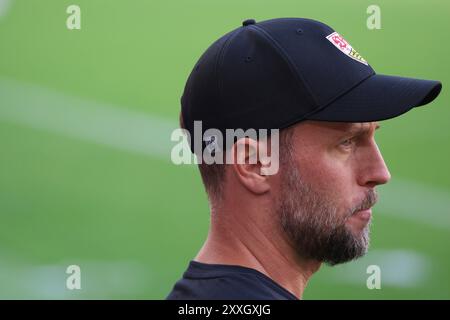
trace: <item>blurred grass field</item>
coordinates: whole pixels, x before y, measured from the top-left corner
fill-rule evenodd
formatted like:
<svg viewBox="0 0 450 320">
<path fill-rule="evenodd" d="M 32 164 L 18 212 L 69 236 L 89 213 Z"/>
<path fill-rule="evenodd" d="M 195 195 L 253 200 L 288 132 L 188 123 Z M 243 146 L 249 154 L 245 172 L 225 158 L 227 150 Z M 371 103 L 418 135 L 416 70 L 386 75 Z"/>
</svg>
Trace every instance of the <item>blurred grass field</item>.
<svg viewBox="0 0 450 320">
<path fill-rule="evenodd" d="M 177 126 L 180 96 L 191 68 L 210 43 L 248 18 L 263 20 L 278 17 L 307 17 L 325 22 L 342 34 L 378 72 L 443 81 L 443 92 L 433 104 L 413 110 L 402 117 L 382 122 L 377 140 L 393 178 L 390 184 L 379 187 L 380 200 L 375 209 L 370 253 L 361 260 L 333 268 L 324 267 L 314 276 L 305 292 L 304 299 L 450 299 L 450 111 L 447 85 L 450 79 L 449 57 L 450 5 L 448 1 L 268 1 L 217 1 L 199 0 L 185 1 L 39 0 L 0 0 L 0 298 L 115 299 L 163 299 L 205 240 L 209 223 L 208 206 L 198 172 L 194 166 L 175 166 L 170 161 L 170 129 Z M 65 288 L 66 266 L 78 264 L 82 271 L 82 290 L 69 291 Z M 366 266 L 379 264 L 382 272 L 382 290 L 368 290 L 366 286 Z M 371 3 L 381 7 L 382 30 L 368 30 L 366 9 Z M 66 9 L 72 3 L 81 7 L 81 30 L 68 30 Z"/>
</svg>

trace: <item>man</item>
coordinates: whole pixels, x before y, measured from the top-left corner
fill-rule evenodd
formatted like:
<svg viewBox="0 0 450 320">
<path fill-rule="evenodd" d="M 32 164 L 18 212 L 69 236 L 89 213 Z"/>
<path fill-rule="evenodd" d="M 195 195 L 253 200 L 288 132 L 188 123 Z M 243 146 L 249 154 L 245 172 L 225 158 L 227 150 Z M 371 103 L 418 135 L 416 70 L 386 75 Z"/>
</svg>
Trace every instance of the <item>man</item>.
<svg viewBox="0 0 450 320">
<path fill-rule="evenodd" d="M 369 229 L 372 213 L 371 209 L 377 200 L 376 186 L 389 182 L 390 175 L 374 138 L 379 121 L 395 117 L 415 107 L 427 104 L 436 98 L 441 89 L 441 82 L 376 74 L 364 58 L 340 35 L 324 23 L 308 19 L 285 18 L 258 22 L 247 20 L 239 27 L 216 41 L 201 57 L 188 79 L 182 99 L 181 123 L 191 138 L 191 149 L 200 159 L 213 141 L 212 154 L 231 155 L 232 163 L 198 164 L 210 200 L 211 222 L 207 240 L 167 298 L 174 299 L 300 299 L 309 279 L 323 262 L 333 265 L 350 261 L 365 254 L 369 244 Z M 280 129 L 279 135 L 239 137 L 227 148 L 206 134 L 211 127 L 223 135 L 229 129 Z M 256 161 L 239 162 L 235 159 L 249 159 L 263 149 L 269 154 L 275 150 L 267 141 L 279 138 L 279 157 L 271 157 L 269 162 L 278 162 L 278 171 L 274 174 L 264 174 L 268 164 L 267 158 L 256 156 Z M 201 121 L 204 140 L 200 149 L 193 145 L 196 121 Z"/>
</svg>

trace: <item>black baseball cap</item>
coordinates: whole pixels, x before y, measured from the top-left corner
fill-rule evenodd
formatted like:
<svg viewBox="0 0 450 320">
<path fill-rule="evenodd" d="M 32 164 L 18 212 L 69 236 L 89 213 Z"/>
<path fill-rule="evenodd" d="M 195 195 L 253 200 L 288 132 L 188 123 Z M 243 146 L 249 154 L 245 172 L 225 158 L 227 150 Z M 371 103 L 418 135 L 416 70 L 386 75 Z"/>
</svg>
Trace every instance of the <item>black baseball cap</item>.
<svg viewBox="0 0 450 320">
<path fill-rule="evenodd" d="M 193 140 L 193 132 L 194 121 L 202 121 L 202 131 L 212 128 L 218 129 L 225 135 L 225 129 L 282 129 L 303 120 L 312 120 L 346 122 L 368 122 L 384 120 L 398 116 L 415 107 L 424 105 L 434 100 L 441 91 L 442 84 L 438 81 L 377 74 L 363 57 L 338 33 L 326 24 L 314 20 L 302 18 L 279 18 L 256 23 L 253 19 L 245 20 L 240 27 L 226 34 L 212 44 L 200 58 L 193 69 L 187 81 L 181 100 L 183 121 Z M 190 149 L 194 151 L 193 142 Z"/>
</svg>

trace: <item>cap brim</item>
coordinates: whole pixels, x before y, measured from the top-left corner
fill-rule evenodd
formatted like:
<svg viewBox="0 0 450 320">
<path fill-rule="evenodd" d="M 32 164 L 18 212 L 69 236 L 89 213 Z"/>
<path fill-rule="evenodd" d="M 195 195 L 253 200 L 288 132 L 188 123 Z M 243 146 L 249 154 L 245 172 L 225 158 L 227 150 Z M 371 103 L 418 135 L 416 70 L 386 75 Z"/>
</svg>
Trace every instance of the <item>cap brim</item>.
<svg viewBox="0 0 450 320">
<path fill-rule="evenodd" d="M 374 74 L 349 91 L 332 102 L 322 109 L 306 117 L 306 119 L 314 120 L 344 122 L 368 122 L 386 120 L 400 115 L 415 107 L 421 106 L 429 103 L 435 99 L 440 93 L 442 86 L 441 82 L 432 80 L 426 80 L 385 75 Z"/>
</svg>

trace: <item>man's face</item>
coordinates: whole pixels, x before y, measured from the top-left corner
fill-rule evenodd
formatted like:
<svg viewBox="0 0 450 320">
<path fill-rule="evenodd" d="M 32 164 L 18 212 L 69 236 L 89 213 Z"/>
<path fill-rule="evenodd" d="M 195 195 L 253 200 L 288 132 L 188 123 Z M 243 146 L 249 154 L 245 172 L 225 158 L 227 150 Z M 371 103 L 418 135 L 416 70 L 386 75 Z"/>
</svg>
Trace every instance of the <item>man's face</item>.
<svg viewBox="0 0 450 320">
<path fill-rule="evenodd" d="M 390 175 L 374 139 L 374 133 L 379 124 L 375 123 L 345 123 L 306 121 L 293 128 L 292 146 L 288 154 L 280 150 L 280 189 L 276 208 L 281 226 L 299 256 L 325 262 L 332 265 L 349 261 L 365 254 L 369 243 L 369 227 L 371 219 L 371 208 L 378 199 L 374 186 L 389 182 Z"/>
</svg>

